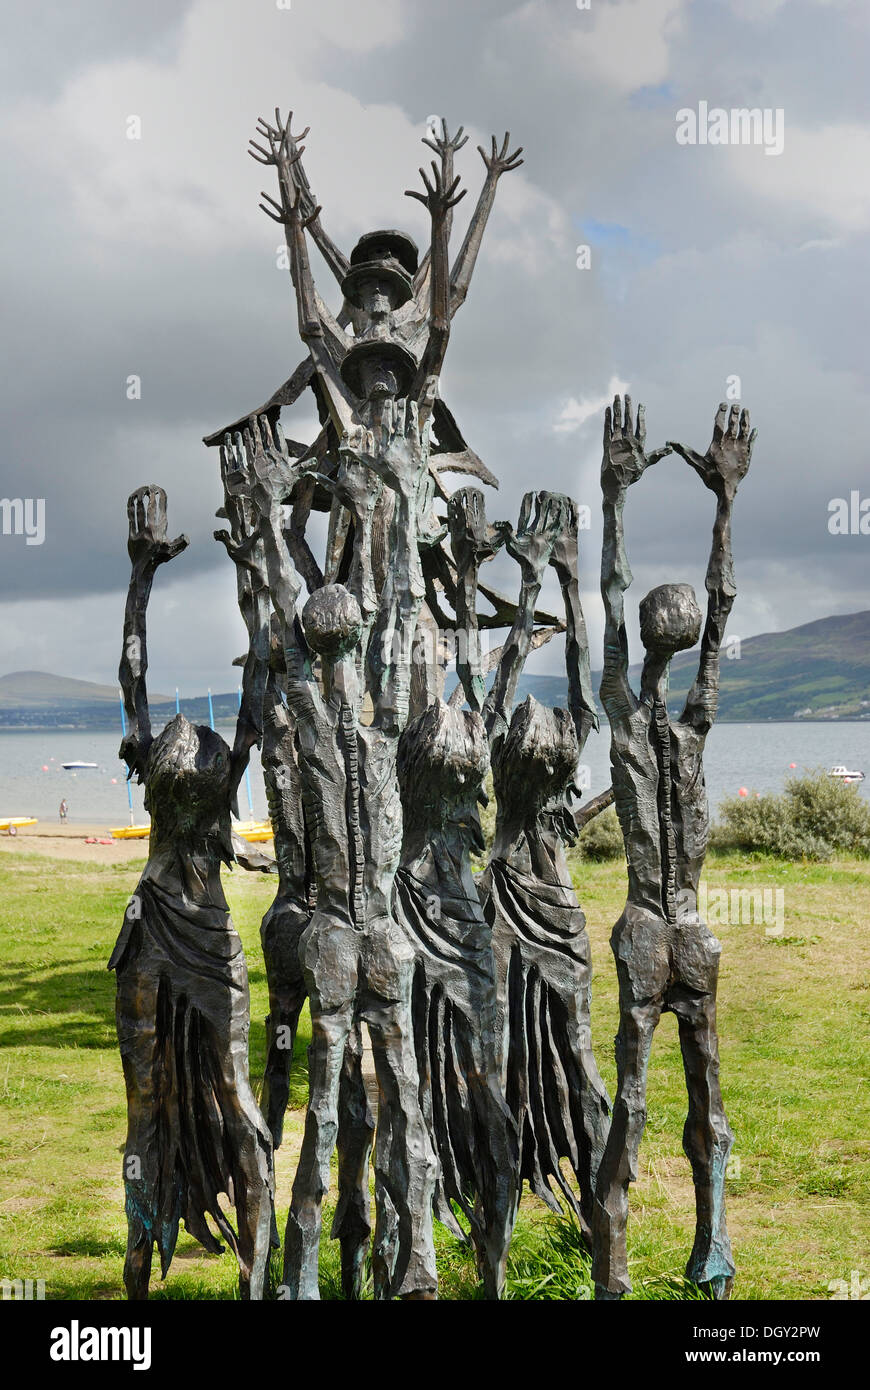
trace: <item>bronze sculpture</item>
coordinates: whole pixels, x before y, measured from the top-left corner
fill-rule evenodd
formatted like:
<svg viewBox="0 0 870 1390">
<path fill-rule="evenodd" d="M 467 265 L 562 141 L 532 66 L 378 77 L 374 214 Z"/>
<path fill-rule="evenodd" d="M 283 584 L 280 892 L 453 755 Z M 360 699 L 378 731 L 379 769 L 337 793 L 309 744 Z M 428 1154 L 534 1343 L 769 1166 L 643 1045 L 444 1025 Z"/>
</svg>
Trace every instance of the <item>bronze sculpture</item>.
<svg viewBox="0 0 870 1390">
<path fill-rule="evenodd" d="M 576 897 L 562 847 L 577 839 L 577 812 L 570 802 L 579 757 L 590 730 L 598 725 L 590 685 L 588 646 L 577 580 L 578 538 L 576 506 L 567 498 L 542 492 L 524 497 L 518 528 L 506 536 L 507 548 L 521 566 L 521 589 L 515 622 L 502 650 L 493 685 L 482 707 L 491 746 L 497 809 L 495 838 L 481 886 L 486 917 L 491 927 L 496 964 L 502 1080 L 520 1137 L 520 1177 L 551 1207 L 559 1209 L 552 1183 L 578 1219 L 585 1239 L 589 1242 L 593 1191 L 608 1129 L 609 1101 L 592 1052 L 590 1025 L 591 960 L 584 916 Z M 565 599 L 569 710 L 548 709 L 530 697 L 514 711 L 516 686 L 529 650 L 535 605 L 547 565 L 554 566 Z M 560 1160 L 568 1159 L 579 1186 L 579 1198 L 561 1170 Z"/>
<path fill-rule="evenodd" d="M 690 1103 L 684 1142 L 695 1180 L 697 1223 L 687 1277 L 713 1298 L 728 1297 L 734 1270 L 724 1216 L 724 1174 L 731 1138 L 719 1091 L 715 1004 L 719 944 L 697 916 L 697 888 L 709 832 L 701 753 L 716 712 L 719 651 L 734 592 L 730 539 L 732 502 L 753 450 L 748 413 L 721 407 L 706 456 L 675 443 L 646 455 L 643 416 L 617 397 L 605 423 L 603 590 L 607 620 L 601 697 L 610 723 L 614 789 L 581 806 L 574 776 L 587 736 L 597 724 L 579 585 L 577 506 L 561 494 L 527 493 L 517 526 L 487 526 L 483 494 L 472 486 L 447 495 L 441 475 L 452 469 L 496 481 L 465 442 L 437 389 L 453 315 L 465 298 L 498 178 L 519 159 L 493 142 L 483 193 L 456 262 L 447 259 L 462 131 L 426 139 L 438 158 L 416 196 L 431 213 L 431 244 L 423 258 L 403 231 L 368 232 L 346 259 L 325 233 L 301 163 L 301 141 L 277 115 L 254 153 L 278 172 L 279 196 L 264 209 L 285 227 L 301 336 L 310 356 L 260 412 L 220 439 L 226 531 L 215 533 L 234 562 L 248 643 L 235 745 L 178 717 L 152 738 L 145 692 L 145 613 L 155 570 L 187 545 L 167 540 L 165 494 L 152 487 L 130 497 L 130 580 L 121 675 L 131 732 L 121 752 L 145 786 L 152 822 L 151 853 L 113 954 L 129 1119 L 125 1172 L 129 1240 L 124 1276 L 129 1297 L 146 1297 L 154 1243 L 167 1272 L 181 1218 L 209 1250 L 219 1249 L 208 1216 L 237 1254 L 243 1297 L 261 1298 L 274 1231 L 271 1155 L 282 1139 L 294 1038 L 305 998 L 312 1012 L 308 1112 L 286 1229 L 282 1298 L 317 1300 L 322 1207 L 337 1149 L 339 1197 L 331 1234 L 340 1242 L 343 1295 L 360 1298 L 370 1243 L 375 1298 L 437 1298 L 432 1213 L 472 1243 L 485 1297 L 500 1298 L 522 1183 L 557 1211 L 567 1204 L 592 1252 L 598 1299 L 627 1293 L 627 1195 L 643 1130 L 646 1063 L 660 1013 L 677 1014 Z M 668 716 L 665 687 L 670 656 L 697 641 L 702 620 L 688 585 L 661 585 L 640 606 L 646 656 L 639 699 L 629 688 L 622 596 L 630 580 L 621 531 L 626 489 L 671 449 L 683 457 L 718 498 L 699 673 L 680 719 Z M 253 744 L 260 744 L 279 872 L 277 892 L 260 929 L 270 997 L 262 1118 L 247 1078 L 247 972 L 220 883 L 221 866 L 243 861 L 230 824 L 237 788 Z M 614 1116 L 591 1049 L 589 938 L 564 851 L 614 793 L 628 856 L 628 902 L 612 936 L 621 991 Z M 565 633 L 568 709 L 547 709 L 530 697 L 515 708 L 518 681 L 530 651 L 558 631 Z M 308 384 L 314 390 L 322 429 L 311 446 L 285 440 L 276 417 Z M 418 645 L 424 622 L 456 636 L 459 689 L 443 703 L 443 663 Z M 481 880 L 472 877 L 471 854 L 484 850 L 477 807 L 491 765 L 497 803 L 496 836 Z M 482 567 L 504 545 L 521 569 L 519 601 L 512 604 L 481 580 Z M 310 236 L 341 284 L 345 307 L 334 318 L 316 292 L 307 253 Z M 322 568 L 305 534 L 312 507 L 331 513 Z M 564 622 L 536 609 L 549 567 L 562 588 Z M 375 1119 L 362 1079 L 363 1028 L 371 1038 L 379 1094 Z M 502 648 L 483 661 L 478 638 L 485 627 L 510 628 Z M 372 1242 L 368 1168 L 374 1147 L 375 1224 Z M 217 1200 L 224 1191 L 237 1209 L 237 1232 Z"/>
<path fill-rule="evenodd" d="M 296 723 L 301 784 L 317 889 L 316 908 L 299 945 L 312 1011 L 309 1110 L 287 1227 L 284 1282 L 292 1299 L 318 1299 L 318 1252 L 322 1195 L 329 1184 L 329 1161 L 338 1133 L 339 1086 L 347 1042 L 356 1024 L 365 1022 L 371 1035 L 380 1095 L 375 1165 L 381 1201 L 376 1224 L 374 1258 L 384 1296 L 433 1298 L 437 1285 L 431 1227 L 431 1205 L 436 1166 L 419 1106 L 410 1017 L 411 959 L 391 914 L 392 884 L 400 848 L 401 815 L 395 771 L 398 739 L 407 719 L 411 640 L 422 591 L 418 555 L 419 515 L 427 515 L 425 425 L 421 431 L 416 402 L 381 400 L 380 438 L 361 428 L 355 456 L 346 442 L 344 465 L 381 471 L 383 482 L 394 490 L 396 563 L 380 601 L 370 653 L 375 716 L 368 728 L 358 722 L 362 691 L 357 673 L 365 622 L 358 598 L 342 585 L 325 585 L 310 597 L 300 622 L 295 612 L 301 584 L 282 535 L 281 502 L 292 488 L 298 468 L 262 416 L 244 450 L 236 453 L 241 488 L 250 488 L 260 513 L 272 602 L 282 626 L 289 704 Z M 310 665 L 315 652 L 325 666 L 328 696 L 322 694 Z M 351 1278 L 351 1251 L 343 1249 L 345 1272 Z"/>
<path fill-rule="evenodd" d="M 452 709 L 439 699 L 406 728 L 401 741 L 398 768 L 404 824 L 401 864 L 396 874 L 394 912 L 415 954 L 413 1016 L 421 1100 L 440 1167 L 436 1213 L 455 1234 L 465 1236 L 450 1206 L 455 1203 L 467 1221 L 485 1297 L 500 1298 L 504 1286 L 507 1258 L 518 1203 L 516 1126 L 505 1099 L 498 1067 L 495 971 L 490 934 L 471 872 L 470 851 L 484 849 L 475 803 L 490 762 L 485 730 L 479 712 Z"/>
<path fill-rule="evenodd" d="M 212 1253 L 223 1249 L 206 1221 L 210 1216 L 238 1259 L 242 1296 L 262 1299 L 272 1230 L 271 1140 L 254 1099 L 248 1075 L 249 999 L 244 954 L 230 917 L 220 878 L 221 865 L 233 863 L 230 813 L 258 723 L 254 693 L 258 683 L 256 614 L 249 609 L 252 659 L 246 670 L 245 692 L 233 751 L 208 726 L 193 726 L 179 713 L 156 738 L 152 737 L 145 680 L 147 667 L 146 612 L 155 570 L 187 547 L 187 537 L 167 540 L 165 493 L 153 485 L 131 495 L 128 504 L 131 577 L 126 608 L 120 677 L 129 727 L 121 751 L 130 773 L 144 783 L 151 822 L 148 863 L 134 893 L 109 964 L 117 979 L 116 1020 L 127 1093 L 128 1127 L 123 1167 L 129 1239 L 123 1277 L 129 1299 L 146 1299 L 155 1243 L 165 1278 L 174 1252 L 180 1221 Z M 234 1230 L 217 1198 L 223 1191 L 235 1205 L 238 1230 Z"/>
<path fill-rule="evenodd" d="M 729 1297 L 734 1271 L 724 1209 L 725 1170 L 732 1139 L 721 1099 L 715 1005 L 720 944 L 697 914 L 697 890 L 709 836 L 709 818 L 702 759 L 704 744 L 716 713 L 719 683 L 719 656 L 725 624 L 735 597 L 730 531 L 736 489 L 748 469 L 755 437 L 747 410 L 719 406 L 711 445 L 704 456 L 674 442 L 646 454 L 643 406 L 633 421 L 630 398 L 616 397 L 605 418 L 602 481 L 604 520 L 601 579 L 606 621 L 601 697 L 610 723 L 613 783 L 628 865 L 628 901 L 611 937 L 619 982 L 620 1022 L 616 1045 L 618 1084 L 609 1139 L 599 1172 L 595 1201 L 593 1274 L 598 1298 L 619 1298 L 630 1291 L 626 1246 L 629 1183 L 635 1179 L 637 1156 L 645 1120 L 646 1071 L 654 1031 L 663 1010 L 677 1015 L 689 1103 L 683 1143 L 692 1168 L 696 1199 L 696 1232 L 685 1276 L 715 1299 Z M 670 718 L 665 701 L 670 657 L 698 641 L 702 619 L 690 586 L 662 585 L 641 603 L 641 632 L 645 654 L 639 699 L 630 687 L 622 597 L 631 580 L 623 538 L 623 510 L 628 488 L 671 449 L 687 460 L 718 500 L 706 581 L 708 603 L 698 673 L 679 719 Z"/>
</svg>

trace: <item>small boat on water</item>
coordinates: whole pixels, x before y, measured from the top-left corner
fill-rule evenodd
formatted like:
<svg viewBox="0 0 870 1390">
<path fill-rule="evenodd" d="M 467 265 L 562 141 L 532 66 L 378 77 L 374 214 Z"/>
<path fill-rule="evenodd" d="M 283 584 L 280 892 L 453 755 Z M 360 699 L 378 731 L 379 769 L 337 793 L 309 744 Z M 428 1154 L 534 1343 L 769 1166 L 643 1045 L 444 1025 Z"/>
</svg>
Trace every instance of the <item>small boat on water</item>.
<svg viewBox="0 0 870 1390">
<path fill-rule="evenodd" d="M 70 762 L 64 762 L 62 766 L 64 770 L 71 770 L 75 771 L 79 770 L 94 769 L 98 769 L 98 764 L 94 762 L 80 761 L 74 761 Z"/>
<path fill-rule="evenodd" d="M 863 781 L 866 778 L 864 772 L 859 770 L 850 770 L 844 765 L 835 765 L 829 772 L 828 776 L 841 780 L 846 784 Z"/>
</svg>

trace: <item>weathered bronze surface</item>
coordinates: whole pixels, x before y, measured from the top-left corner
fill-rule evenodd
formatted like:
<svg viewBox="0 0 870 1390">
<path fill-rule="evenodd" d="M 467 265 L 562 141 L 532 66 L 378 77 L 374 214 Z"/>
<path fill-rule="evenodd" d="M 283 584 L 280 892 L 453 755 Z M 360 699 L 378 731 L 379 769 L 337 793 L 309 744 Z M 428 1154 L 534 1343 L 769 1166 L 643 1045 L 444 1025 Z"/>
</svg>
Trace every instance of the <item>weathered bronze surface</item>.
<svg viewBox="0 0 870 1390">
<path fill-rule="evenodd" d="M 369 231 L 346 258 L 325 232 L 301 161 L 303 141 L 279 115 L 260 123 L 252 154 L 278 174 L 278 198 L 263 193 L 265 212 L 284 227 L 300 334 L 309 356 L 262 408 L 205 440 L 219 446 L 227 530 L 214 533 L 233 561 L 248 644 L 234 746 L 179 716 L 152 738 L 145 691 L 146 610 L 155 571 L 188 544 L 166 539 L 166 496 L 154 486 L 129 498 L 131 574 L 120 675 L 130 727 L 121 754 L 144 785 L 152 822 L 149 859 L 112 956 L 129 1121 L 124 1163 L 129 1235 L 125 1280 L 130 1298 L 146 1297 L 154 1244 L 167 1273 L 181 1219 L 209 1250 L 219 1249 L 209 1217 L 237 1255 L 243 1297 L 262 1298 L 274 1225 L 272 1151 L 281 1144 L 294 1044 L 303 1002 L 310 1003 L 309 1102 L 285 1234 L 282 1299 L 318 1300 L 322 1207 L 338 1152 L 338 1199 L 331 1235 L 340 1242 L 343 1296 L 363 1297 L 369 1258 L 375 1299 L 436 1299 L 433 1214 L 473 1246 L 484 1297 L 500 1298 L 523 1184 L 555 1210 L 570 1210 L 592 1255 L 597 1298 L 628 1293 L 627 1202 L 645 1119 L 646 1072 L 653 1032 L 663 1010 L 677 1015 L 690 1100 L 684 1142 L 696 1186 L 697 1230 L 686 1276 L 712 1297 L 728 1297 L 734 1270 L 724 1216 L 724 1175 L 731 1139 L 719 1089 L 715 1007 L 719 944 L 697 916 L 697 889 L 709 833 L 701 754 L 716 712 L 721 640 L 735 594 L 730 544 L 731 508 L 755 441 L 747 412 L 721 407 L 706 455 L 674 443 L 646 454 L 643 412 L 617 397 L 604 425 L 602 591 L 607 616 L 601 700 L 610 725 L 613 787 L 581 805 L 577 765 L 597 720 L 579 581 L 578 506 L 560 493 L 527 492 L 517 526 L 487 523 L 483 491 L 471 485 L 447 495 L 443 475 L 453 470 L 495 485 L 438 394 L 452 318 L 465 299 L 500 175 L 522 162 L 493 139 L 483 191 L 456 260 L 448 259 L 462 130 L 426 135 L 436 159 L 411 195 L 428 209 L 432 233 L 424 256 L 402 230 Z M 630 689 L 622 596 L 631 581 L 621 527 L 627 488 L 669 451 L 681 454 L 717 498 L 698 676 L 679 720 L 666 709 L 667 668 L 674 653 L 697 642 L 702 618 L 688 585 L 661 585 L 640 604 L 645 660 L 639 697 Z M 615 799 L 628 857 L 628 903 L 611 936 L 620 988 L 617 1095 L 612 1109 L 591 1048 L 591 959 L 585 918 L 565 855 L 586 822 Z M 248 1082 L 248 978 L 219 877 L 232 862 L 277 869 L 277 891 L 260 929 L 270 999 L 261 1115 Z M 261 746 L 276 864 L 244 851 L 230 824 L 238 786 L 254 744 Z M 529 652 L 564 632 L 568 708 L 515 700 Z M 310 445 L 286 439 L 278 417 L 309 386 L 316 397 L 321 430 Z M 318 295 L 308 258 L 312 240 L 342 288 L 343 308 L 335 318 Z M 503 546 L 520 568 L 516 603 L 486 584 L 483 569 Z M 472 862 L 486 852 L 479 814 L 490 770 L 497 804 L 495 836 L 481 877 Z M 550 569 L 561 589 L 564 619 L 537 607 Z M 311 543 L 312 510 L 330 512 L 323 563 Z M 443 701 L 447 641 L 454 645 L 459 686 Z M 376 1080 L 376 1106 L 363 1083 L 366 1035 Z M 500 649 L 484 654 L 482 640 L 496 626 L 508 631 Z M 222 1192 L 236 1209 L 236 1227 L 218 1204 Z"/>
</svg>

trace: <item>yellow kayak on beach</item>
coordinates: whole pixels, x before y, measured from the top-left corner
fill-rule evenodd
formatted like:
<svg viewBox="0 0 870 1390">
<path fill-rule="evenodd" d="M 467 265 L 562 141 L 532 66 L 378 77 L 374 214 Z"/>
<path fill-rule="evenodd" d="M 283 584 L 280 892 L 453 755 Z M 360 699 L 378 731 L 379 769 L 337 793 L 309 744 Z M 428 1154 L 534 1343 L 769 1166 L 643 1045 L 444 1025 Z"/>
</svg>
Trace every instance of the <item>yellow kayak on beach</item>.
<svg viewBox="0 0 870 1390">
<path fill-rule="evenodd" d="M 28 817 L 13 817 L 9 818 L 0 818 L 0 831 L 4 830 L 8 831 L 12 826 L 16 829 L 38 823 L 38 818 Z"/>
<path fill-rule="evenodd" d="M 264 842 L 273 838 L 273 831 L 269 821 L 250 821 L 243 823 L 235 823 L 232 829 L 248 842 Z M 122 840 L 147 838 L 150 834 L 150 825 L 111 828 L 110 833 L 114 839 Z M 0 822 L 1 829 L 4 822 Z"/>
<path fill-rule="evenodd" d="M 259 843 L 273 839 L 273 830 L 269 820 L 263 821 L 251 821 L 234 823 L 232 827 L 235 833 L 247 841 L 253 843 Z"/>
</svg>

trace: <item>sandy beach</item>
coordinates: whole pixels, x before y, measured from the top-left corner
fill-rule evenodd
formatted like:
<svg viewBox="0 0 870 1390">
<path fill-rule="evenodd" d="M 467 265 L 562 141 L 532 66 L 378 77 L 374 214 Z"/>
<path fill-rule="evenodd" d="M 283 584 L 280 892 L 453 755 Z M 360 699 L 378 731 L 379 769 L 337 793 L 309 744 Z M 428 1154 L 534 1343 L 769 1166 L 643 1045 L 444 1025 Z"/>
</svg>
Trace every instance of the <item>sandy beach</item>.
<svg viewBox="0 0 870 1390">
<path fill-rule="evenodd" d="M 148 853 L 148 840 L 111 840 L 110 828 L 105 823 L 66 823 L 41 821 L 34 825 L 19 828 L 17 835 L 11 836 L 5 831 L 0 831 L 0 851 L 7 853 L 37 853 L 53 858 L 85 861 L 93 863 L 118 864 L 146 858 Z M 88 840 L 110 840 L 109 844 L 87 843 Z"/>
</svg>

